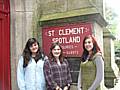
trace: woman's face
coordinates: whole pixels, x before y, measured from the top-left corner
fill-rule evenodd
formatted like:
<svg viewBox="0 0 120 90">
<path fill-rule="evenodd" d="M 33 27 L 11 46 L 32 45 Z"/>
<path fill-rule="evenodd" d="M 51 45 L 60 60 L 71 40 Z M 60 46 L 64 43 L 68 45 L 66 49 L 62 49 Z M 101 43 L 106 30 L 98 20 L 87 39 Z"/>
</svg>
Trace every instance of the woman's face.
<svg viewBox="0 0 120 90">
<path fill-rule="evenodd" d="M 33 43 L 31 47 L 30 45 L 30 51 L 33 53 L 31 54 L 35 54 L 38 50 L 38 46 L 37 42 L 35 43 Z"/>
<path fill-rule="evenodd" d="M 88 38 L 87 40 L 86 38 L 84 45 L 85 49 L 89 52 L 93 49 L 93 45 L 92 38 Z"/>
<path fill-rule="evenodd" d="M 61 50 L 59 46 L 57 45 L 56 44 L 55 48 L 52 49 L 52 53 L 55 58 L 59 58 L 59 57 L 61 54 Z"/>
</svg>

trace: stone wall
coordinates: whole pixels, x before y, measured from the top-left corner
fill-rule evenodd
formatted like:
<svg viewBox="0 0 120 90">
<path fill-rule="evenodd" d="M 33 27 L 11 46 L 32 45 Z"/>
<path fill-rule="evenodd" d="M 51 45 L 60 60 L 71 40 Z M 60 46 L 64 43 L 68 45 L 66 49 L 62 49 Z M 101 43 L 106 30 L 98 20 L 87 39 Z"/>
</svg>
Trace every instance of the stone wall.
<svg viewBox="0 0 120 90">
<path fill-rule="evenodd" d="M 18 60 L 22 52 L 26 42 L 30 37 L 34 37 L 38 38 L 39 41 L 42 46 L 42 36 L 41 38 L 42 31 L 40 25 L 41 24 L 43 24 L 43 21 L 46 25 L 49 21 L 52 21 L 53 19 L 55 24 L 55 20 L 61 19 L 64 20 L 62 19 L 66 20 L 62 23 L 80 22 L 85 22 L 89 20 L 90 21 L 94 22 L 94 35 L 97 36 L 97 39 L 102 40 L 102 32 L 101 28 L 98 23 L 100 22 L 100 19 L 97 23 L 95 19 L 99 20 L 98 19 L 93 17 L 91 19 L 91 16 L 84 17 L 84 15 L 87 16 L 86 15 L 99 13 L 101 16 L 103 13 L 103 5 L 102 1 L 104 0 L 10 0 L 10 6 L 11 12 L 10 10 L 11 18 L 11 26 L 10 24 L 11 32 L 11 78 L 12 90 L 18 90 L 17 86 L 16 77 L 16 72 Z M 74 81 L 77 82 L 77 75 L 75 72 L 77 72 L 76 69 L 75 67 L 74 70 L 73 76 L 76 75 L 76 78 L 74 78 Z M 80 60 L 77 58 L 70 58 L 70 62 L 74 63 L 73 62 L 73 60 Z M 102 43 L 104 41 L 100 41 L 98 42 Z M 71 17 L 76 17 L 72 19 Z M 100 33 L 96 33 L 99 31 L 100 31 Z M 102 44 L 101 45 L 100 43 L 101 47 L 103 47 Z M 59 21 L 57 22 L 61 22 L 61 23 L 63 22 Z M 74 62 L 77 63 L 77 62 L 78 61 Z M 68 18 L 70 19 L 65 19 Z M 96 35 L 99 34 L 101 35 Z M 96 16 L 95 14 L 94 16 Z M 79 18 L 76 18 L 77 17 Z M 101 37 L 98 37 L 99 36 Z"/>
<path fill-rule="evenodd" d="M 115 79 L 118 77 L 119 69 L 116 63 L 115 62 L 115 58 L 114 43 L 115 37 L 111 34 L 109 30 L 106 29 L 104 32 L 104 41 L 103 39 L 104 43 L 104 54 L 105 68 L 105 83 L 106 87 L 110 88 L 114 88 L 115 83 Z"/>
<path fill-rule="evenodd" d="M 37 0 L 10 0 L 10 12 L 11 16 L 10 14 L 11 22 L 9 23 L 11 23 L 10 27 L 11 35 L 11 86 L 12 90 L 18 90 L 17 85 L 16 76 L 17 66 L 18 60 L 20 56 L 22 53 L 24 47 L 28 38 L 35 36 L 34 30 L 35 30 L 37 26 L 36 22 L 38 21 L 35 20 L 37 16 L 36 17 L 37 4 L 38 4 Z"/>
</svg>

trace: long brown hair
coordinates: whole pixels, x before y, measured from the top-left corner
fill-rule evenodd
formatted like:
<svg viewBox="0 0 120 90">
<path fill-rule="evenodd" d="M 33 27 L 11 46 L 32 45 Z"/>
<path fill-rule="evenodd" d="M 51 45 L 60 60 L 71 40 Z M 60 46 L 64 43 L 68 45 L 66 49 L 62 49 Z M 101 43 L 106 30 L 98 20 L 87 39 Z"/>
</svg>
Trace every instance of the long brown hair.
<svg viewBox="0 0 120 90">
<path fill-rule="evenodd" d="M 32 53 L 30 49 L 30 46 L 31 48 L 32 44 L 37 43 L 39 48 L 38 49 L 35 59 L 37 62 L 40 58 L 44 57 L 44 55 L 42 51 L 38 41 L 34 38 L 32 38 L 28 39 L 28 40 L 23 51 L 23 55 L 22 53 L 24 61 L 23 64 L 24 69 L 28 64 L 29 60 L 30 61 Z"/>
<path fill-rule="evenodd" d="M 101 52 L 100 47 L 99 47 L 95 38 L 93 35 L 88 35 L 87 37 L 86 35 L 83 41 L 83 48 L 84 52 L 83 50 L 82 58 L 81 56 L 83 63 L 87 58 L 89 53 L 88 52 L 86 49 L 84 43 L 85 45 L 85 40 L 91 38 L 93 43 L 92 55 L 89 57 L 91 57 L 97 53 L 98 52 L 102 53 Z"/>
<path fill-rule="evenodd" d="M 60 53 L 59 59 L 62 64 L 63 60 L 63 57 L 64 59 L 63 54 L 63 50 L 59 43 L 60 42 L 53 42 L 51 45 L 50 49 L 49 58 L 50 61 L 56 61 L 55 57 L 53 55 L 52 50 L 56 47 L 54 46 L 59 46 L 61 50 L 61 55 Z"/>
</svg>

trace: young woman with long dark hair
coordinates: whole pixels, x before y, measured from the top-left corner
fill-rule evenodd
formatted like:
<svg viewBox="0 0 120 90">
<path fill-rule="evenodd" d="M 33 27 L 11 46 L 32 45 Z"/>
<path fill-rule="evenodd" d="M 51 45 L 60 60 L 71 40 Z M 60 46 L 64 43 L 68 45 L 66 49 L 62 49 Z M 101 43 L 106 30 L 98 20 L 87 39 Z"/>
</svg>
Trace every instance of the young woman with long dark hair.
<svg viewBox="0 0 120 90">
<path fill-rule="evenodd" d="M 46 85 L 44 75 L 43 69 L 44 61 L 46 60 L 44 60 L 46 57 L 42 51 L 40 46 L 38 42 L 35 38 L 30 38 L 27 42 L 23 51 L 22 55 L 19 60 L 17 70 L 17 78 L 18 86 L 20 90 L 46 90 Z"/>
</svg>

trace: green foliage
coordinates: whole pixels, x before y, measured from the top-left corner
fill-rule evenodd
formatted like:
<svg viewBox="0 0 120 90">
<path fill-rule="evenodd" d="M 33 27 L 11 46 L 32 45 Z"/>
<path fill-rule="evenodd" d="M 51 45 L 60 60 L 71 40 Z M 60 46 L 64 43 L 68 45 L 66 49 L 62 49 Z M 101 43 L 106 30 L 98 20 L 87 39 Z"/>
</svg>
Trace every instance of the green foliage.
<svg viewBox="0 0 120 90">
<path fill-rule="evenodd" d="M 108 23 L 107 29 L 109 29 L 110 30 L 112 34 L 116 36 L 117 32 L 117 27 L 118 23 L 116 22 L 118 22 L 117 18 L 117 14 L 110 8 L 107 8 L 106 11 L 106 20 Z"/>
<path fill-rule="evenodd" d="M 119 20 L 118 16 L 114 11 L 112 8 L 108 7 L 107 6 L 105 10 L 106 14 L 105 12 L 106 17 L 105 15 L 106 19 L 106 20 L 108 23 L 107 30 L 108 28 L 115 37 L 118 33 L 117 32 L 118 21 L 119 23 L 118 19 Z M 120 40 L 115 39 L 117 40 L 113 41 L 115 42 L 115 51 L 116 53 L 119 49 L 120 51 Z"/>
<path fill-rule="evenodd" d="M 120 49 L 120 40 L 113 41 L 115 42 L 115 50 L 116 50 Z"/>
</svg>

